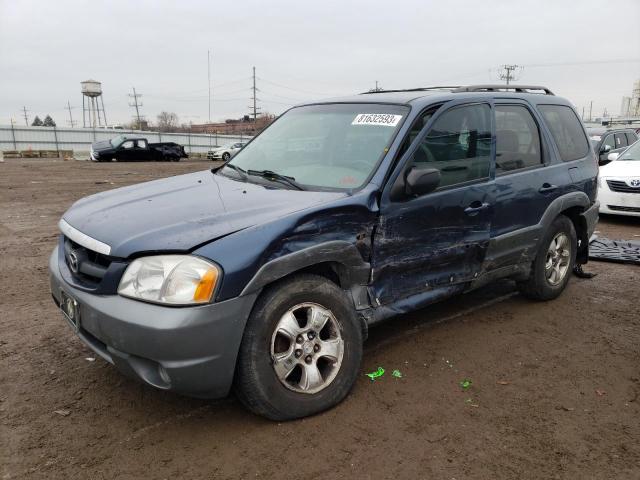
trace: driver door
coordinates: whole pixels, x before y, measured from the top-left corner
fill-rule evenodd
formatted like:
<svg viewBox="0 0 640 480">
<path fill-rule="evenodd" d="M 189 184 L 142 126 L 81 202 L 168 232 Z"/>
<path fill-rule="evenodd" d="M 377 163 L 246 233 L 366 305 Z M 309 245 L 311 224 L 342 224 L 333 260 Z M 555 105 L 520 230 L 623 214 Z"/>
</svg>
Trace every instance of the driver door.
<svg viewBox="0 0 640 480">
<path fill-rule="evenodd" d="M 428 122 L 400 160 L 382 195 L 380 220 L 374 236 L 373 273 L 372 285 L 378 305 L 390 304 L 415 295 L 423 295 L 425 303 L 442 293 L 449 294 L 462 289 L 465 283 L 475 278 L 481 270 L 489 241 L 494 191 L 492 177 L 492 106 L 488 103 L 456 104 L 450 107 L 444 106 Z M 390 199 L 390 185 L 411 166 L 434 168 L 440 171 L 440 183 L 434 191 L 418 197 L 410 197 L 394 201 Z"/>
</svg>

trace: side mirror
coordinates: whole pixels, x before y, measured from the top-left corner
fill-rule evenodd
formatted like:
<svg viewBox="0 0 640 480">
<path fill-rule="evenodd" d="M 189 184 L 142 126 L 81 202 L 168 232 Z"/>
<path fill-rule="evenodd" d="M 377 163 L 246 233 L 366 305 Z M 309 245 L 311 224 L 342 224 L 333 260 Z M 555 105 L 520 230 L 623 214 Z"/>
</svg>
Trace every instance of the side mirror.
<svg viewBox="0 0 640 480">
<path fill-rule="evenodd" d="M 609 153 L 609 156 L 608 154 L 607 158 L 609 161 L 613 161 L 617 160 L 617 159 L 620 155 L 620 153 L 619 152 L 615 152 L 613 153 Z"/>
<path fill-rule="evenodd" d="M 413 166 L 402 176 L 398 177 L 391 191 L 391 200 L 400 200 L 407 197 L 423 195 L 433 191 L 439 186 L 441 179 L 441 175 L 439 169 L 424 167 L 419 167 Z"/>
<path fill-rule="evenodd" d="M 612 149 L 610 145 L 605 145 L 601 148 L 600 153 L 602 154 L 607 153 Z"/>
</svg>

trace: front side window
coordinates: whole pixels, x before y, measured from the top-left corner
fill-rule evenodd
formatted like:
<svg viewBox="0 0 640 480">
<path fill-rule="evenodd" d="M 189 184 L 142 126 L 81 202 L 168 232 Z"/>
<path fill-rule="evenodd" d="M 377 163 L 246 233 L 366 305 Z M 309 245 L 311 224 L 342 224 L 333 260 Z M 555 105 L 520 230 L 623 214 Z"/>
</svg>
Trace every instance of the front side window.
<svg viewBox="0 0 640 480">
<path fill-rule="evenodd" d="M 403 120 L 409 112 L 409 108 L 405 106 L 385 104 L 324 104 L 297 107 L 288 111 L 251 142 L 241 149 L 231 162 L 232 167 L 222 168 L 220 174 L 236 177 L 240 175 L 232 168 L 236 167 L 246 172 L 268 170 L 294 179 L 297 183 L 309 188 L 317 187 L 321 189 L 351 189 L 361 187 L 372 173 L 387 150 Z M 248 175 L 247 180 L 252 181 L 254 177 Z"/>
<path fill-rule="evenodd" d="M 552 135 L 558 149 L 560 156 L 563 161 L 573 161 L 585 157 L 589 151 L 589 145 L 579 120 L 572 108 L 562 105 L 540 105 L 539 109 Z"/>
<path fill-rule="evenodd" d="M 137 140 L 137 148 L 144 149 L 147 147 L 147 143 L 146 140 Z"/>
<path fill-rule="evenodd" d="M 420 167 L 435 168 L 440 171 L 441 179 L 438 189 L 453 185 L 466 183 L 489 177 L 491 158 L 491 108 L 483 103 L 452 108 L 436 119 L 430 130 L 421 142 L 412 156 L 411 163 Z"/>
<path fill-rule="evenodd" d="M 610 134 L 608 135 L 607 135 L 601 147 L 601 151 L 603 151 L 605 146 L 609 146 L 612 150 L 616 148 L 615 143 L 616 145 L 614 134 Z"/>
<path fill-rule="evenodd" d="M 496 174 L 542 165 L 541 141 L 537 124 L 529 111 L 526 107 L 517 105 L 499 105 L 495 107 L 496 129 Z"/>
<path fill-rule="evenodd" d="M 132 149 L 134 146 L 134 142 L 131 140 L 127 141 L 126 140 L 123 144 L 122 142 L 122 148 L 127 149 Z"/>
</svg>

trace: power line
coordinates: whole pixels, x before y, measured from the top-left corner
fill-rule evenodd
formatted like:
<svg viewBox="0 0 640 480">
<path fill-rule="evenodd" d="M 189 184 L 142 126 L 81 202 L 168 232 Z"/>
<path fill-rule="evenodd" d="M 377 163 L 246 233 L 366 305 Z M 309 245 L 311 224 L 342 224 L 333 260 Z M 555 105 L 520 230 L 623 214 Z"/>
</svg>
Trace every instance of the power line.
<svg viewBox="0 0 640 480">
<path fill-rule="evenodd" d="M 324 96 L 329 96 L 332 94 L 325 93 L 315 92 L 303 90 L 291 87 L 268 80 L 261 77 L 256 77 L 260 80 L 266 83 L 267 83 L 283 88 L 290 90 L 308 94 Z"/>
<path fill-rule="evenodd" d="M 128 95 L 131 98 L 133 98 L 133 103 L 129 102 L 129 106 L 131 107 L 135 107 L 136 112 L 137 124 L 138 129 L 142 128 L 141 127 L 141 116 L 139 111 L 139 107 L 143 106 L 141 102 L 138 101 L 139 98 L 142 97 L 142 94 L 137 94 L 135 87 L 132 87 L 133 93 Z"/>
</svg>

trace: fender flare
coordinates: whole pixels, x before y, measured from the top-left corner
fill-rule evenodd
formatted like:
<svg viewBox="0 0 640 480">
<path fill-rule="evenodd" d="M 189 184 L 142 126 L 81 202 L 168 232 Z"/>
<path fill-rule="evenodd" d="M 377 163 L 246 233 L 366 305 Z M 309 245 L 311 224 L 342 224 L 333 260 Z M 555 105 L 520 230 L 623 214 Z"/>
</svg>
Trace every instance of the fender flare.
<svg viewBox="0 0 640 480">
<path fill-rule="evenodd" d="M 355 285 L 367 285 L 370 271 L 370 264 L 364 261 L 355 245 L 346 241 L 335 240 L 316 245 L 278 257 L 262 265 L 242 291 L 241 296 L 250 294 L 259 290 L 271 283 L 299 270 L 322 263 L 333 262 L 344 266 L 343 271 L 338 273 L 345 289 Z"/>
<path fill-rule="evenodd" d="M 545 232 L 558 215 L 569 208 L 580 207 L 584 210 L 586 210 L 591 206 L 591 202 L 588 196 L 583 192 L 578 191 L 565 194 L 553 200 L 544 213 L 539 224 Z"/>
</svg>

